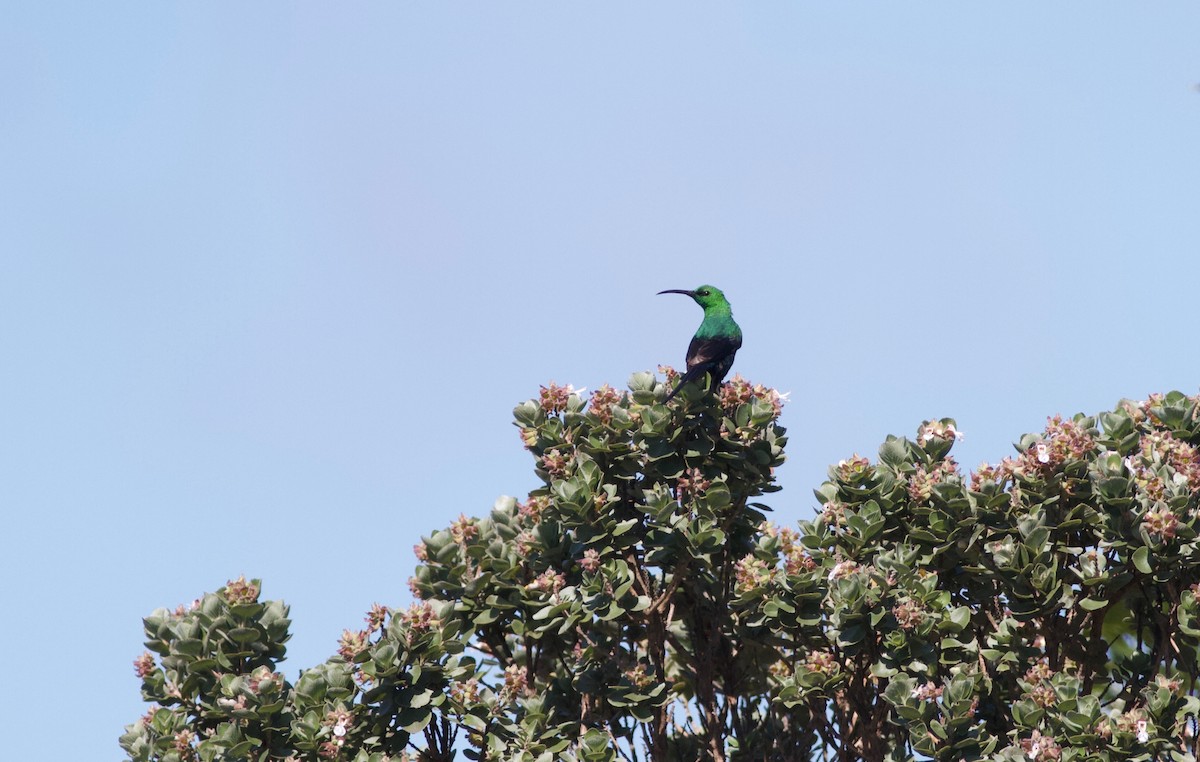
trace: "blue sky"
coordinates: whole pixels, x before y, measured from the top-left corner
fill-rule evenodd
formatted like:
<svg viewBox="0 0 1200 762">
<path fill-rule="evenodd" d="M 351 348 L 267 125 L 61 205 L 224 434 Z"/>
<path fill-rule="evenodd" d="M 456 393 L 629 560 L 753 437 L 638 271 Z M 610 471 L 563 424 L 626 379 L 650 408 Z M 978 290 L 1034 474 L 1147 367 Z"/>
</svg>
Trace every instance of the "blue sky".
<svg viewBox="0 0 1200 762">
<path fill-rule="evenodd" d="M 120 728 L 143 712 L 131 663 L 141 651 L 141 616 L 189 600 L 240 574 L 264 578 L 266 596 L 289 601 L 295 625 L 286 674 L 323 661 L 374 601 L 404 606 L 419 535 L 536 485 L 509 412 L 550 380 L 593 388 L 665 362 L 679 366 L 700 310 L 656 291 L 714 282 L 726 291 L 747 337 L 734 371 L 788 392 L 789 459 L 772 502 L 781 523 L 810 517 L 827 465 L 855 452 L 872 455 L 887 433 L 912 435 L 922 419 L 953 416 L 967 435 L 957 454 L 966 468 L 1011 453 L 1011 443 L 1055 413 L 1093 412 L 1159 390 L 1197 391 L 1196 297 L 1200 191 L 1200 7 L 1193 3 L 714 3 L 504 4 L 386 3 L 120 4 L 36 2 L 0 8 L 0 432 L 0 502 L 8 516 L 0 548 L 6 611 L 0 650 L 9 656 L 0 713 L 11 758 L 43 757 L 48 743 L 91 759 L 116 759 Z"/>
</svg>

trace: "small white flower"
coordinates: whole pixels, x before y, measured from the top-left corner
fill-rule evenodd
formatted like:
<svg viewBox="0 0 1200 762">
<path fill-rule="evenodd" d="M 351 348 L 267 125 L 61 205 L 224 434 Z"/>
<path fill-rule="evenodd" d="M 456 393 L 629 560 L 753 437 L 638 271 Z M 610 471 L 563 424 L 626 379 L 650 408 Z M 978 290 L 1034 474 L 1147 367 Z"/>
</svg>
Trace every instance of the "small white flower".
<svg viewBox="0 0 1200 762">
<path fill-rule="evenodd" d="M 347 731 L 346 727 L 344 723 L 339 721 L 333 728 L 333 733 L 336 737 L 341 738 L 345 736 Z"/>
<path fill-rule="evenodd" d="M 964 438 L 963 433 L 958 430 L 954 424 L 943 424 L 939 421 L 932 421 L 921 426 L 919 430 L 919 443 L 924 444 L 935 438 L 961 440 Z"/>
<path fill-rule="evenodd" d="M 1028 758 L 1036 760 L 1040 755 L 1041 748 L 1039 743 L 1035 741 L 1032 744 L 1028 752 L 1026 753 Z"/>
<path fill-rule="evenodd" d="M 1040 463 L 1048 463 L 1050 459 L 1049 451 L 1044 443 L 1039 443 L 1036 445 L 1037 459 Z"/>
<path fill-rule="evenodd" d="M 1148 724 L 1146 720 L 1140 720 L 1136 723 L 1137 733 L 1137 738 L 1139 743 L 1147 743 L 1149 739 Z"/>
</svg>

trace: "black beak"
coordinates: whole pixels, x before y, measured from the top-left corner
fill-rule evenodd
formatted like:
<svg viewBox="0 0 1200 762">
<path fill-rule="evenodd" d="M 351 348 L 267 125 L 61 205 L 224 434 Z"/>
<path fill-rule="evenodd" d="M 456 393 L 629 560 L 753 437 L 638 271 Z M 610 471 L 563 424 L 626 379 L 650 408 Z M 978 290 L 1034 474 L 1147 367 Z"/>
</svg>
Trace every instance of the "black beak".
<svg viewBox="0 0 1200 762">
<path fill-rule="evenodd" d="M 674 293 L 686 295 L 694 298 L 695 294 L 695 291 L 689 290 L 671 289 L 658 292 L 658 295 L 670 293 Z"/>
</svg>

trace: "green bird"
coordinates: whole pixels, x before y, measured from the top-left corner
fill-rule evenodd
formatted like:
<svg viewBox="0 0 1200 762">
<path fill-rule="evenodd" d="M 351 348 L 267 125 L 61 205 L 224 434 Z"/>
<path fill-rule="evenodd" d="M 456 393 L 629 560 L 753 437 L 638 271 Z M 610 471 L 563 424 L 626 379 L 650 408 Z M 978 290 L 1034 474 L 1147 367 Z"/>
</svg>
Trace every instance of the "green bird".
<svg viewBox="0 0 1200 762">
<path fill-rule="evenodd" d="M 689 346 L 686 359 L 687 369 L 674 390 L 664 399 L 664 403 L 670 401 L 686 383 L 702 378 L 707 372 L 711 377 L 711 389 L 715 390 L 732 367 L 736 352 L 742 346 L 742 331 L 732 316 L 731 307 L 722 291 L 712 285 L 703 285 L 693 290 L 668 289 L 658 294 L 677 293 L 689 296 L 704 309 L 704 318 Z"/>
</svg>

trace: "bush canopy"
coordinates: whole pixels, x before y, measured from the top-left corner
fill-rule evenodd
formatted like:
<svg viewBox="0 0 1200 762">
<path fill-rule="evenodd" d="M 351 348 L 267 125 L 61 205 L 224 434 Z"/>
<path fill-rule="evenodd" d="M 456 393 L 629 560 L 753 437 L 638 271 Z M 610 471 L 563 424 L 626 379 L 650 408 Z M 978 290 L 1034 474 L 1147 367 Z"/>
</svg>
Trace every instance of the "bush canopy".
<svg viewBox="0 0 1200 762">
<path fill-rule="evenodd" d="M 487 517 L 462 517 L 416 544 L 417 567 L 409 584 L 417 602 L 403 611 L 375 605 L 362 628 L 344 631 L 336 655 L 289 681 L 279 670 L 289 633 L 288 606 L 261 598 L 261 582 L 238 579 L 176 611 L 160 609 L 144 620 L 148 651 L 134 662 L 150 712 L 126 728 L 120 745 L 134 762 L 213 760 L 471 760 L 611 762 L 617 760 L 925 760 L 1070 761 L 1195 760 L 1200 635 L 1200 398 L 1173 391 L 1093 416 L 1052 417 L 1043 432 L 1021 436 L 1014 456 L 964 472 L 950 455 L 959 433 L 951 418 L 923 422 L 912 439 L 888 436 L 874 461 L 857 455 L 835 464 L 816 493 L 820 513 L 790 529 L 765 520 L 786 442 L 780 394 L 737 377 L 712 394 L 690 384 L 669 406 L 661 404 L 674 373 L 664 383 L 648 372 L 633 375 L 627 392 L 603 387 L 588 395 L 552 384 L 513 411 L 522 441 L 532 456 L 539 485 L 522 500 L 501 497 Z"/>
</svg>

